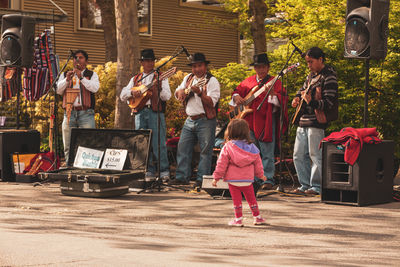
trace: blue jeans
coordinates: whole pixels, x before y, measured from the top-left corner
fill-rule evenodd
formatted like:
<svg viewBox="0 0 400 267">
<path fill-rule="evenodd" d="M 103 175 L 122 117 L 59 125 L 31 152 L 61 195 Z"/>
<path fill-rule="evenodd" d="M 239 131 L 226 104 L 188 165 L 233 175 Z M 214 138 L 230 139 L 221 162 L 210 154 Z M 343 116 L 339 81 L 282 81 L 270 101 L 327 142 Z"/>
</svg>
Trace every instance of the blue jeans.
<svg viewBox="0 0 400 267">
<path fill-rule="evenodd" d="M 322 176 L 322 152 L 319 148 L 319 144 L 324 137 L 324 130 L 322 129 L 310 127 L 297 127 L 293 158 L 295 167 L 301 187 L 300 186 L 299 190 L 304 191 L 310 189 L 320 193 L 321 180 Z"/>
<path fill-rule="evenodd" d="M 254 144 L 259 148 L 262 161 L 263 168 L 264 170 L 264 174 L 267 178 L 267 181 L 263 182 L 261 179 L 255 178 L 256 181 L 261 184 L 269 183 L 273 185 L 275 184 L 274 178 L 275 170 L 275 161 L 274 157 L 275 147 L 275 122 L 273 119 L 272 126 L 272 142 L 264 142 L 257 140 L 256 139 L 253 131 L 250 131 L 250 135 L 251 139 L 255 140 Z"/>
<path fill-rule="evenodd" d="M 206 118 L 201 118 L 197 120 L 192 120 L 188 117 L 185 122 L 181 133 L 177 151 L 177 160 L 176 179 L 182 181 L 189 181 L 192 173 L 191 166 L 193 150 L 197 142 L 199 142 L 200 150 L 200 159 L 197 174 L 197 181 L 201 182 L 203 175 L 207 175 L 211 174 L 211 168 L 213 149 L 215 139 L 216 121 L 215 119 L 209 120 Z"/>
<path fill-rule="evenodd" d="M 151 129 L 152 131 L 151 145 L 150 150 L 148 163 L 148 167 L 147 171 L 152 175 L 156 174 L 157 170 L 158 154 L 158 140 L 157 113 L 150 108 L 144 108 L 135 115 L 135 129 Z M 166 126 L 165 117 L 164 113 L 160 113 L 160 177 L 169 176 L 169 164 L 167 152 L 166 141 Z"/>
<path fill-rule="evenodd" d="M 64 153 L 66 162 L 68 163 L 70 145 L 71 129 L 71 128 L 75 127 L 76 128 L 95 128 L 94 110 L 92 109 L 88 109 L 86 110 L 82 110 L 78 111 L 74 110 L 71 111 L 71 115 L 69 123 L 68 124 L 67 115 L 64 111 L 64 118 L 62 124 L 63 141 L 64 149 Z"/>
</svg>

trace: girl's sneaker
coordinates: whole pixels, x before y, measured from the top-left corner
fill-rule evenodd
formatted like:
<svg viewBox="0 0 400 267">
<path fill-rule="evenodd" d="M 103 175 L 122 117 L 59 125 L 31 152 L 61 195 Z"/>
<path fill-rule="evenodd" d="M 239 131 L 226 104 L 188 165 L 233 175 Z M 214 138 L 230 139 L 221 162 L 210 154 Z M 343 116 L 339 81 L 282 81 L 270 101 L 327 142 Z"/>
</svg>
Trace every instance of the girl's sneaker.
<svg viewBox="0 0 400 267">
<path fill-rule="evenodd" d="M 227 224 L 230 226 L 243 227 L 242 219 L 236 219 L 236 218 L 232 220 Z"/>
<path fill-rule="evenodd" d="M 255 217 L 254 220 L 254 225 L 265 225 L 268 223 L 261 217 Z"/>
</svg>

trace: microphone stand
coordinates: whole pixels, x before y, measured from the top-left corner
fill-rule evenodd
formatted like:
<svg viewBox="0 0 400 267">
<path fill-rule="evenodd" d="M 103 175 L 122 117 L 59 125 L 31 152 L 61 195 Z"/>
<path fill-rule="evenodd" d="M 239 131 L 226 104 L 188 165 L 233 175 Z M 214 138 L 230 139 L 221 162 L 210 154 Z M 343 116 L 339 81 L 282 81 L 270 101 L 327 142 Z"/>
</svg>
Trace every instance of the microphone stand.
<svg viewBox="0 0 400 267">
<path fill-rule="evenodd" d="M 284 193 L 284 189 L 282 183 L 282 165 L 285 161 L 283 160 L 284 154 L 283 156 L 282 142 L 283 122 L 284 110 L 285 106 L 283 102 L 281 105 L 280 112 L 280 125 L 279 134 L 280 132 L 279 139 L 279 150 L 280 156 L 279 169 L 278 190 L 279 191 Z M 277 80 L 283 76 L 283 71 L 287 68 L 290 61 L 296 51 L 298 51 L 296 46 L 292 51 L 285 64 L 282 68 L 278 75 L 279 78 L 275 80 L 275 81 L 272 85 L 263 99 L 257 108 L 257 111 L 259 111 L 264 103 L 268 96 L 270 91 L 274 86 Z M 281 99 L 282 100 L 284 99 L 283 90 L 280 91 Z M 288 169 L 289 173 L 291 172 Z M 274 134 L 276 133 L 271 133 Z"/>
<path fill-rule="evenodd" d="M 58 109 L 57 102 L 58 104 L 57 87 L 57 83 L 61 75 L 64 71 L 69 62 L 73 56 L 72 51 L 71 52 L 68 57 L 66 62 L 58 73 L 56 77 L 50 87 L 50 89 L 46 94 L 42 100 L 46 100 L 47 97 L 52 88 L 54 92 L 54 112 L 49 116 L 53 116 L 54 120 L 53 125 L 54 129 L 53 133 L 54 147 L 55 147 L 54 154 L 54 166 L 55 170 L 57 168 L 57 164 L 59 152 L 58 145 L 58 134 L 57 119 Z"/>
<path fill-rule="evenodd" d="M 184 51 L 183 47 L 179 52 L 172 56 L 166 61 L 162 64 L 147 74 L 139 80 L 139 82 L 153 73 L 156 73 L 157 77 L 157 128 L 157 132 L 158 144 L 157 142 L 158 149 L 157 154 L 158 152 L 157 159 L 157 169 L 156 180 L 149 186 L 145 186 L 145 188 L 137 192 L 137 194 L 139 194 L 149 189 L 152 189 L 156 187 L 159 192 L 161 191 L 161 187 L 162 181 L 160 175 L 160 152 L 161 140 L 160 130 L 161 126 L 160 109 L 160 93 L 162 89 L 159 78 L 161 68 L 171 61 L 173 59 L 180 55 L 180 54 L 184 52 Z M 177 189 L 181 189 L 179 188 L 168 185 L 169 187 Z"/>
</svg>

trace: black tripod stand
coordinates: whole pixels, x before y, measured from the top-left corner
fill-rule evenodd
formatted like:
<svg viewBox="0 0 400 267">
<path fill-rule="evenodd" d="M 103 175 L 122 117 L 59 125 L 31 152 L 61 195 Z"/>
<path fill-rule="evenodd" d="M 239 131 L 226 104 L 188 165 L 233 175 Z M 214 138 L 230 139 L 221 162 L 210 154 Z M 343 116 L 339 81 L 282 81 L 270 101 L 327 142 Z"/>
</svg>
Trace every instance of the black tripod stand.
<svg viewBox="0 0 400 267">
<path fill-rule="evenodd" d="M 161 189 L 161 186 L 165 186 L 176 189 L 180 189 L 186 191 L 182 188 L 164 184 L 160 172 L 160 164 L 161 158 L 160 160 L 161 152 L 160 154 L 161 144 L 161 140 L 160 131 L 161 125 L 160 108 L 161 100 L 160 95 L 162 88 L 160 81 L 160 70 L 173 59 L 180 55 L 181 53 L 185 52 L 185 49 L 182 45 L 182 48 L 179 52 L 172 56 L 166 61 L 162 64 L 141 78 L 139 82 L 147 77 L 153 73 L 157 74 L 156 75 L 157 81 L 157 136 L 158 140 L 157 145 L 158 150 L 157 151 L 157 168 L 156 179 L 148 185 L 145 181 L 145 185 L 143 189 L 137 192 L 139 194 L 147 190 L 151 190 L 156 188 L 160 193 Z"/>
<path fill-rule="evenodd" d="M 294 182 L 294 178 L 290 171 L 284 158 L 282 146 L 282 140 L 284 120 L 285 110 L 288 107 L 285 104 L 286 101 L 282 101 L 280 110 L 280 114 L 279 145 L 279 170 L 278 187 L 278 191 L 285 192 L 282 183 L 283 172 L 282 169 L 283 165 L 285 166 L 287 171 L 291 177 Z M 257 111 L 260 110 L 263 104 L 267 98 L 271 90 L 273 90 L 275 84 L 278 79 L 282 77 L 287 72 L 291 70 L 291 67 L 297 68 L 298 64 L 293 65 L 288 68 L 288 65 L 295 52 L 302 54 L 301 50 L 291 42 L 294 47 L 291 53 L 286 62 L 279 73 L 262 101 L 257 108 Z M 285 95 L 282 89 L 280 92 L 281 100 L 285 100 L 288 97 L 287 92 Z"/>
</svg>

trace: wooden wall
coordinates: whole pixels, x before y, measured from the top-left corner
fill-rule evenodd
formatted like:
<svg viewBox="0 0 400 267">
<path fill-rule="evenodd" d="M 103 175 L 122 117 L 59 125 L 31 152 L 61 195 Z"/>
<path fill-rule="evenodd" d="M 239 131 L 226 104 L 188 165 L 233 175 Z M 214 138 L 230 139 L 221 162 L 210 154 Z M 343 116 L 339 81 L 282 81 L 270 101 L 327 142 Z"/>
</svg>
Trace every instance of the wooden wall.
<svg viewBox="0 0 400 267">
<path fill-rule="evenodd" d="M 236 25 L 231 22 L 237 17 L 215 7 L 194 7 L 189 5 L 181 4 L 179 0 L 152 0 L 152 35 L 141 35 L 141 48 L 154 48 L 157 58 L 173 54 L 180 45 L 184 45 L 190 53 L 203 52 L 211 62 L 210 67 L 224 67 L 228 62 L 239 62 L 239 36 Z M 55 28 L 56 51 L 62 59 L 66 59 L 70 49 L 85 49 L 89 54 L 89 63 L 95 65 L 105 63 L 105 51 L 103 35 L 103 31 L 80 30 L 77 26 L 78 19 L 77 14 L 78 0 L 63 0 L 55 2 L 69 14 L 68 22 L 56 23 Z M 46 0 L 22 0 L 22 9 L 28 11 L 50 11 L 54 9 L 56 14 L 61 13 Z M 186 57 L 183 55 L 179 57 L 176 65 L 188 71 Z M 41 31 L 45 28 L 49 28 L 51 25 L 39 24 L 36 31 Z"/>
</svg>

